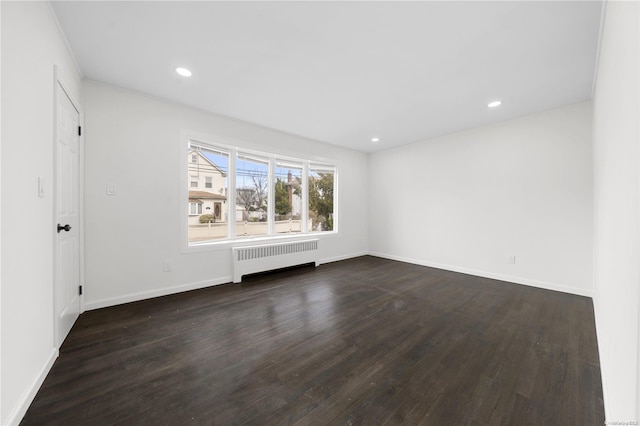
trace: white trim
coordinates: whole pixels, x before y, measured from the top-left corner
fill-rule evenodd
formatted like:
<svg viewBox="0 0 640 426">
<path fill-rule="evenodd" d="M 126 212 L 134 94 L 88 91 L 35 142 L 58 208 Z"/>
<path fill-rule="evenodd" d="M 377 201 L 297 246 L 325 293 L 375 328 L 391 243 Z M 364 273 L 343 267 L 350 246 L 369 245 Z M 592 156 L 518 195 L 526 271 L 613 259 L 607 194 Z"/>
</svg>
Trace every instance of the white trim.
<svg viewBox="0 0 640 426">
<path fill-rule="evenodd" d="M 235 178 L 236 174 L 236 170 L 237 152 L 230 148 L 228 152 L 227 169 L 227 194 L 227 239 L 236 235 L 237 191 Z M 183 222 L 179 225 L 184 229 L 187 236 L 184 240 L 186 247 L 180 247 L 185 252 L 189 252 L 190 246 L 188 239 L 188 228 L 185 227 L 185 222 Z"/>
<path fill-rule="evenodd" d="M 2 376 L 2 339 L 0 335 L 0 424 L 3 418 L 3 410 L 1 397 L 4 393 L 3 394 Z M 2 330 L 2 302 L 2 287 L 1 283 L 2 279 L 1 268 L 2 270 L 1 261 L 2 243 L 3 239 L 0 238 L 0 330 Z M 2 135 L 1 128 L 2 116 L 1 111 L 2 107 L 1 84 L 0 85 L 0 140 Z M 1 224 L 2 208 L 1 209 L 2 202 L 2 198 L 0 195 L 0 224 Z M 0 4 L 0 26 L 1 28 L 2 17 L 1 19 L 2 11 L 2 4 Z M 0 64 L 0 81 L 2 81 L 1 76 L 2 72 L 1 70 L 2 68 Z M 1 38 L 2 38 L 0 29 L 0 46 L 2 46 Z M 0 237 L 2 235 L 1 225 L 0 226 Z M 0 148 L 0 165 L 1 163 L 1 150 Z M 0 180 L 0 189 L 1 187 L 1 178 Z"/>
<path fill-rule="evenodd" d="M 66 80 L 62 71 L 57 65 L 54 65 L 54 83 L 59 84 L 62 88 L 80 116 L 82 114 L 82 110 L 81 105 L 77 96 L 70 89 L 70 85 L 66 84 Z"/>
<path fill-rule="evenodd" d="M 311 237 L 321 239 L 325 238 L 336 237 L 338 233 L 332 232 L 312 232 L 308 233 L 302 233 L 282 234 L 271 236 L 250 236 L 244 237 L 234 240 L 226 240 L 214 243 L 208 242 L 204 242 L 200 244 L 189 245 L 188 249 L 184 248 L 181 254 L 188 254 L 202 252 L 210 252 L 224 250 L 230 250 L 234 247 L 262 243 L 294 242 L 298 240 L 303 240 Z"/>
<path fill-rule="evenodd" d="M 324 164 L 340 166 L 339 159 L 323 157 L 302 152 L 294 149 L 284 148 L 279 148 L 277 152 L 268 152 L 272 147 L 253 143 L 247 140 L 224 136 L 224 135 L 199 132 L 194 130 L 182 129 L 180 133 L 181 139 L 185 142 L 191 140 L 198 144 L 218 146 L 222 148 L 231 149 L 237 148 L 248 154 L 253 154 L 261 156 L 274 154 L 276 158 L 289 159 L 296 161 L 304 160 L 319 164 Z M 109 86 L 119 90 L 128 90 L 109 85 L 104 83 L 93 81 L 96 84 Z M 229 117 L 221 115 L 221 117 L 247 124 L 246 122 Z M 280 131 L 277 132 L 280 134 L 286 134 L 300 138 L 300 136 Z M 152 96 L 136 92 L 142 96 L 153 98 Z M 305 140 L 317 142 L 317 141 L 302 136 Z M 252 123 L 247 123 L 253 126 L 263 127 Z M 160 98 L 155 98 L 156 99 L 165 102 Z M 269 129 L 267 126 L 262 128 Z M 325 144 L 324 142 L 319 142 Z"/>
<path fill-rule="evenodd" d="M 339 206 L 339 195 L 338 166 L 336 165 L 320 164 L 309 160 L 305 165 L 307 172 L 304 182 L 308 184 L 303 193 L 303 203 L 307 206 L 306 216 L 302 216 L 306 225 L 309 219 L 309 206 L 310 202 L 309 197 L 309 191 L 310 189 L 308 185 L 309 177 L 312 176 L 312 170 L 318 174 L 324 172 L 333 174 L 333 210 L 331 214 L 333 217 L 333 227 L 331 231 L 316 231 L 307 229 L 306 232 L 311 235 L 327 233 L 339 234 L 339 216 L 338 212 Z"/>
<path fill-rule="evenodd" d="M 11 426 L 15 425 L 18 426 L 23 418 L 52 367 L 59 354 L 58 349 L 53 348 L 48 358 L 31 384 L 25 391 L 9 414 L 7 418 L 6 424 Z"/>
<path fill-rule="evenodd" d="M 59 67 L 54 64 L 53 69 L 54 82 L 53 105 L 53 146 L 54 150 L 52 184 L 51 191 L 52 195 L 51 232 L 54 233 L 53 242 L 53 324 L 54 348 L 59 349 L 57 345 L 60 333 L 56 302 L 57 280 L 57 270 L 58 252 L 57 239 L 55 233 L 55 227 L 57 216 L 57 154 L 57 116 L 58 86 L 61 88 L 78 114 L 78 124 L 82 130 L 81 135 L 78 136 L 78 210 L 79 272 L 79 284 L 83 289 L 83 294 L 79 296 L 79 315 L 84 311 L 84 295 L 86 291 L 84 261 L 85 257 L 84 232 L 84 139 L 85 131 L 83 110 L 78 100 L 70 90 Z"/>
<path fill-rule="evenodd" d="M 302 238 L 324 234 L 338 234 L 339 224 L 339 201 L 338 176 L 339 162 L 314 157 L 302 156 L 307 158 L 283 155 L 275 152 L 269 152 L 232 144 L 230 139 L 181 130 L 180 139 L 180 171 L 178 200 L 184 200 L 190 187 L 190 175 L 187 179 L 189 160 L 189 146 L 193 145 L 214 151 L 228 153 L 227 190 L 228 215 L 227 220 L 227 237 L 215 240 L 191 243 L 188 240 L 188 217 L 193 217 L 188 208 L 186 213 L 180 210 L 180 253 L 185 254 L 196 252 L 211 251 L 230 248 L 236 244 L 247 241 L 254 242 L 265 240 L 283 238 L 273 233 L 275 228 L 273 223 L 275 203 L 274 181 L 275 163 L 279 160 L 291 161 L 302 165 L 302 192 L 301 233 L 294 236 Z M 268 234 L 256 236 L 236 236 L 235 210 L 236 202 L 236 165 L 239 155 L 250 161 L 264 161 L 268 166 L 268 210 L 267 214 L 268 222 Z M 309 212 L 308 181 L 309 171 L 312 167 L 332 172 L 334 177 L 333 210 L 333 230 L 318 232 L 308 230 L 307 224 Z"/>
<path fill-rule="evenodd" d="M 209 280 L 173 286 L 160 289 L 138 292 L 116 297 L 89 302 L 85 304 L 85 310 L 93 310 L 143 300 L 199 289 L 210 287 L 223 284 L 231 283 L 233 277 L 229 276 L 225 276 L 213 280 Z"/>
<path fill-rule="evenodd" d="M 84 312 L 84 296 L 86 292 L 85 273 L 85 228 L 84 199 L 85 187 L 84 183 L 85 169 L 85 147 L 84 140 L 85 136 L 84 113 L 80 104 L 74 104 L 78 110 L 79 116 L 79 125 L 81 128 L 81 133 L 78 138 L 79 150 L 79 163 L 78 176 L 79 184 L 78 205 L 79 235 L 79 253 L 80 285 L 83 290 L 80 296 L 80 315 Z"/>
<path fill-rule="evenodd" d="M 300 213 L 302 222 L 301 231 L 304 235 L 310 232 L 308 224 L 309 210 L 309 169 L 308 165 L 303 162 L 302 166 L 301 199 L 302 204 L 302 208 Z M 334 193 L 334 212 L 335 210 L 335 203 L 336 197 Z M 334 192 L 335 190 L 335 181 L 334 183 Z"/>
<path fill-rule="evenodd" d="M 600 56 L 601 50 L 602 39 L 603 35 L 606 16 L 607 6 L 608 0 L 603 0 L 601 6 L 601 13 L 599 27 L 598 39 L 596 47 L 596 52 L 594 66 L 591 95 L 592 100 L 595 95 L 599 65 Z"/>
<path fill-rule="evenodd" d="M 586 290 L 554 283 L 534 280 L 508 275 L 498 274 L 490 272 L 468 268 L 409 258 L 382 253 L 374 252 L 369 251 L 368 255 L 424 266 L 467 274 L 487 278 L 544 289 L 562 292 L 592 298 L 593 294 L 593 290 Z"/>
<path fill-rule="evenodd" d="M 203 203 L 192 202 L 188 202 L 188 216 L 191 217 L 203 215 L 202 210 Z M 191 209 L 192 205 L 195 205 L 196 207 L 196 213 L 191 213 Z M 199 212 L 197 211 L 200 210 Z"/>
<path fill-rule="evenodd" d="M 336 262 L 364 256 L 369 255 L 369 253 L 365 251 L 361 252 L 354 253 L 338 256 L 321 259 L 319 262 L 320 265 L 325 264 Z"/>
<path fill-rule="evenodd" d="M 333 175 L 334 183 L 333 181 L 334 189 L 334 195 L 333 193 L 334 200 L 332 216 L 333 216 L 333 229 L 329 232 L 339 233 L 340 223 L 339 210 L 340 206 L 339 197 L 339 172 L 336 166 L 333 171 Z"/>
<path fill-rule="evenodd" d="M 87 311 L 138 301 L 194 290 L 226 284 L 233 282 L 231 276 L 225 276 L 219 278 L 174 286 L 161 289 L 153 290 L 142 292 L 132 293 L 127 295 L 104 299 L 86 303 L 85 308 Z M 358 257 L 367 255 L 367 252 L 360 252 L 334 257 L 321 259 L 319 264 L 324 264 Z M 246 241 L 247 244 L 256 241 Z M 236 244 L 238 247 L 243 245 Z"/>
<path fill-rule="evenodd" d="M 267 227 L 268 225 L 267 234 L 270 235 L 275 235 L 275 168 L 275 164 L 276 160 L 275 155 L 269 159 L 267 174 Z M 301 216 L 301 226 L 303 221 Z"/>
</svg>

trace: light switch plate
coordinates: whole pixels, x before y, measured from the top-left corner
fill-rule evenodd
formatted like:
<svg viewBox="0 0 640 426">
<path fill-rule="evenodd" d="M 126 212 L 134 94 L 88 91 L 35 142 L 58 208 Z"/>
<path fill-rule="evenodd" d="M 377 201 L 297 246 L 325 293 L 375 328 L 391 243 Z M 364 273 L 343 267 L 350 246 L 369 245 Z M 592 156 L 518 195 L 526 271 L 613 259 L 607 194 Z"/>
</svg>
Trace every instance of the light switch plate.
<svg viewBox="0 0 640 426">
<path fill-rule="evenodd" d="M 114 184 L 107 184 L 106 187 L 106 194 L 109 195 L 116 195 L 116 185 Z"/>
</svg>

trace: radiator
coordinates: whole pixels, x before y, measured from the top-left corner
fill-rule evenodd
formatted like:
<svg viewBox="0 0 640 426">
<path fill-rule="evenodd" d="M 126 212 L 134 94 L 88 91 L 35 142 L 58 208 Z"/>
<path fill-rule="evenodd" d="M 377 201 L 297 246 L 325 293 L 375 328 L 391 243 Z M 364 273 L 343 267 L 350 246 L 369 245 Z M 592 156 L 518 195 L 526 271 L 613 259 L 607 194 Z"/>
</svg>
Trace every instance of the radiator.
<svg viewBox="0 0 640 426">
<path fill-rule="evenodd" d="M 233 260 L 233 283 L 241 282 L 243 275 L 254 273 L 267 271 L 301 264 L 314 263 L 316 267 L 319 261 L 318 256 L 318 239 L 310 239 L 310 240 L 260 245 L 237 247 L 232 248 Z"/>
</svg>

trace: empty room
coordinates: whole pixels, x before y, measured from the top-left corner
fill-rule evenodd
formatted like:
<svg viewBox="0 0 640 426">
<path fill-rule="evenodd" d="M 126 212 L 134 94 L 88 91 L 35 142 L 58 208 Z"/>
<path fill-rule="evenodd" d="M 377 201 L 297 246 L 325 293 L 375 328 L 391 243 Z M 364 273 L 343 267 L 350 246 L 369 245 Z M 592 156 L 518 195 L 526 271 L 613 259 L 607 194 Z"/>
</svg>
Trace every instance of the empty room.
<svg viewBox="0 0 640 426">
<path fill-rule="evenodd" d="M 0 1 L 0 425 L 217 425 L 240 424 L 352 425 L 627 425 L 640 424 L 640 2 L 632 1 Z"/>
</svg>

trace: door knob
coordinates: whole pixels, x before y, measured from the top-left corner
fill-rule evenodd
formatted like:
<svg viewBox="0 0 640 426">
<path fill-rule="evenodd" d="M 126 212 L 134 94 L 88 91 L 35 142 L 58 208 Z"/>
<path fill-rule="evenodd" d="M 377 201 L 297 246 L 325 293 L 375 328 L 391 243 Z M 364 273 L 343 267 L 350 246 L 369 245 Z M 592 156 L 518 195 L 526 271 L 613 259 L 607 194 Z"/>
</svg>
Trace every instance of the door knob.
<svg viewBox="0 0 640 426">
<path fill-rule="evenodd" d="M 59 224 L 57 226 L 57 233 L 59 233 L 63 230 L 67 232 L 68 232 L 71 230 L 71 226 L 68 224 L 67 224 L 63 226 Z"/>
</svg>

